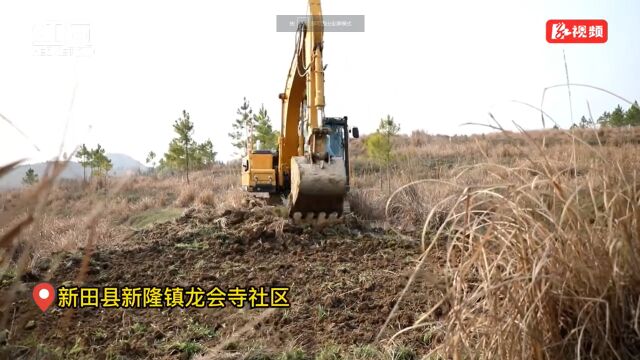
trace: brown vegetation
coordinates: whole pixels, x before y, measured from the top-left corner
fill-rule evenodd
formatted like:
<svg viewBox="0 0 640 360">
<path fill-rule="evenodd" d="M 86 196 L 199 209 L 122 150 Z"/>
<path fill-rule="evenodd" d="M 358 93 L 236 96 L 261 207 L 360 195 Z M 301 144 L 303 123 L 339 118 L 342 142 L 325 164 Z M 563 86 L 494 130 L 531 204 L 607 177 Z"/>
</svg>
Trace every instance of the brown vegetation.
<svg viewBox="0 0 640 360">
<path fill-rule="evenodd" d="M 370 279 L 386 293 L 394 285 L 392 302 L 374 309 L 355 308 L 348 311 L 374 328 L 356 339 L 359 348 L 339 347 L 343 357 L 354 358 L 366 347 L 380 358 L 401 352 L 409 358 L 413 351 L 448 358 L 631 358 L 640 352 L 640 273 L 637 262 L 640 255 L 640 208 L 635 169 L 640 165 L 640 131 L 634 128 L 566 131 L 553 130 L 520 134 L 506 132 L 473 136 L 434 136 L 421 132 L 395 138 L 391 176 L 366 156 L 362 139 L 352 142 L 352 189 L 349 200 L 354 217 L 351 224 L 367 238 L 376 238 L 375 247 L 361 249 L 364 254 L 402 262 L 394 280 L 386 279 L 383 284 Z M 188 212 L 166 227 L 177 228 L 172 241 L 186 241 L 213 222 L 219 226 L 235 216 L 222 210 L 247 208 L 243 193 L 238 188 L 238 171 L 232 166 L 191 174 L 189 186 L 179 177 L 154 178 L 145 175 L 111 183 L 108 190 L 98 190 L 70 181 L 26 191 L 0 194 L 0 239 L 9 245 L 1 253 L 5 275 L 25 264 L 14 279 L 35 269 L 41 260 L 63 250 L 92 249 L 95 243 L 100 252 L 129 247 L 134 242 L 147 240 L 139 235 L 150 230 L 167 249 L 174 246 L 160 235 L 167 233 L 157 223 L 174 217 L 186 207 L 196 207 L 198 216 Z M 269 241 L 281 241 L 266 266 L 292 261 L 304 265 L 310 255 L 321 272 L 321 259 L 331 259 L 335 267 L 359 261 L 340 254 L 344 242 L 358 241 L 352 232 L 319 233 L 318 244 L 335 243 L 335 249 L 325 249 L 326 256 L 288 244 L 296 239 L 277 207 L 267 219 L 259 212 L 219 229 L 203 238 L 207 247 L 218 244 L 217 232 L 239 231 L 231 238 L 243 239 L 232 251 L 257 243 L 256 254 L 267 252 Z M 309 339 L 303 328 L 294 330 L 306 341 L 300 350 L 323 354 L 323 341 L 341 342 L 333 335 L 353 320 L 335 320 L 328 329 L 315 329 L 320 338 Z M 294 313 L 303 325 L 318 322 L 307 317 L 319 304 L 308 303 Z M 5 300 L 2 311 L 5 325 L 11 323 L 11 306 Z M 392 265 L 386 260 L 371 268 L 379 276 Z M 190 248 L 198 259 L 209 259 L 211 250 Z M 242 259 L 224 252 L 216 266 Z M 397 260 L 407 256 L 407 243 L 415 249 L 409 263 Z M 342 290 L 349 291 L 348 278 L 334 277 L 332 281 L 343 281 Z M 351 277 L 366 273 L 366 268 L 354 268 Z M 314 285 L 325 286 L 328 278 L 315 278 Z M 376 225 L 387 226 L 390 232 L 376 231 Z M 206 342 L 207 346 L 219 346 L 219 340 Z M 44 278 L 58 275 L 52 268 Z M 415 350 L 399 350 L 402 343 Z M 12 283 L 3 280 L 0 291 Z M 238 280 L 247 274 L 234 273 Z M 308 284 L 300 277 L 298 284 Z"/>
</svg>

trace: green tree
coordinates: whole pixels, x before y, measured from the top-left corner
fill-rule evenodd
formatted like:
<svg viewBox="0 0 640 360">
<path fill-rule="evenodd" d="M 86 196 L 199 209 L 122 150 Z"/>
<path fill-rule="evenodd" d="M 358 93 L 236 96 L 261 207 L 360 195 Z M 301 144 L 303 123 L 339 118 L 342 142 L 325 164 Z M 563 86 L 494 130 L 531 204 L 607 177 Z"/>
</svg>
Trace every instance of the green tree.
<svg viewBox="0 0 640 360">
<path fill-rule="evenodd" d="M 79 161 L 80 165 L 83 167 L 83 181 L 86 182 L 86 168 L 90 167 L 92 160 L 92 151 L 91 151 L 87 148 L 85 144 L 82 144 L 82 145 L 78 151 L 75 156 Z"/>
<path fill-rule="evenodd" d="M 165 159 L 166 158 L 160 158 L 158 162 L 158 165 L 157 170 L 160 171 L 164 170 L 165 169 L 169 168 L 169 167 Z"/>
<path fill-rule="evenodd" d="M 186 178 L 188 184 L 189 182 L 189 171 L 190 151 L 195 147 L 195 143 L 192 137 L 194 125 L 190 120 L 190 114 L 183 109 L 183 115 L 174 123 L 173 127 L 178 136 L 177 139 L 179 144 L 183 147 L 185 156 L 185 164 Z"/>
<path fill-rule="evenodd" d="M 98 144 L 97 143 L 97 147 L 94 149 L 89 150 L 91 154 L 90 157 L 90 163 L 89 165 L 91 169 L 91 176 L 98 175 L 99 176 L 101 163 L 103 162 L 103 157 L 105 157 L 105 149 L 100 146 L 102 145 Z"/>
<path fill-rule="evenodd" d="M 194 129 L 194 124 L 190 120 L 190 114 L 183 109 L 182 117 L 175 121 L 173 125 L 173 129 L 177 135 L 170 143 L 168 152 L 164 154 L 166 164 L 170 167 L 185 170 L 187 183 L 189 183 L 189 176 L 190 158 L 193 158 L 194 152 L 197 144 L 195 142 L 192 137 Z"/>
<path fill-rule="evenodd" d="M 392 157 L 392 138 L 399 133 L 400 127 L 389 114 L 386 118 L 380 120 L 378 128 L 375 133 L 370 136 L 369 137 L 366 142 L 367 154 L 373 159 L 385 165 L 390 164 Z"/>
<path fill-rule="evenodd" d="M 604 127 L 610 126 L 610 127 L 633 126 L 640 126 L 640 108 L 637 101 L 633 101 L 635 102 L 626 111 L 619 105 L 611 112 L 606 111 L 598 118 L 597 122 L 599 126 Z"/>
<path fill-rule="evenodd" d="M 105 149 L 98 144 L 96 148 L 91 150 L 91 160 L 92 176 L 107 177 L 108 173 L 113 167 L 112 162 L 106 155 Z"/>
<path fill-rule="evenodd" d="M 155 157 L 156 159 L 156 154 L 154 151 L 150 151 L 147 155 L 146 160 L 145 158 L 145 163 L 150 166 L 151 170 L 151 172 L 155 172 L 156 164 Z"/>
<path fill-rule="evenodd" d="M 590 128 L 595 126 L 595 125 L 593 121 L 594 120 L 588 119 L 584 116 L 582 116 L 580 120 L 579 127 L 582 128 Z"/>
<path fill-rule="evenodd" d="M 624 116 L 625 120 L 624 121 L 626 125 L 636 126 L 640 125 L 640 108 L 637 101 L 634 101 L 634 102 L 631 107 L 627 110 Z"/>
<path fill-rule="evenodd" d="M 196 145 L 194 141 L 193 141 L 185 147 L 183 143 L 177 138 L 175 138 L 170 141 L 168 151 L 164 155 L 164 162 L 168 168 L 169 168 L 181 171 L 185 170 L 187 162 L 187 154 L 185 149 L 189 149 L 191 153 L 191 158 L 193 158 L 193 152 Z"/>
<path fill-rule="evenodd" d="M 271 122 L 271 120 L 263 104 L 256 115 L 254 115 L 255 127 L 255 140 L 260 143 L 260 148 L 264 150 L 276 150 L 278 146 L 279 131 L 274 131 Z"/>
<path fill-rule="evenodd" d="M 389 168 L 393 156 L 392 151 L 392 138 L 400 132 L 400 125 L 393 120 L 395 119 L 388 114 L 387 117 L 380 120 L 378 128 L 374 134 L 370 135 L 366 142 L 367 154 L 381 165 L 386 167 L 388 184 L 388 191 L 390 194 L 390 177 Z M 382 177 L 381 179 L 381 187 L 382 185 Z"/>
<path fill-rule="evenodd" d="M 195 167 L 200 168 L 210 168 L 215 162 L 217 152 L 213 151 L 213 145 L 211 140 L 208 139 L 202 143 L 196 145 L 194 153 L 194 161 Z"/>
<path fill-rule="evenodd" d="M 26 185 L 32 185 L 38 182 L 39 181 L 39 177 L 37 173 L 31 168 L 30 168 L 26 171 L 25 175 L 22 180 L 22 183 Z"/>
<path fill-rule="evenodd" d="M 104 158 L 101 163 L 101 169 L 104 170 L 106 176 L 113 168 L 113 164 L 110 158 L 104 157 Z"/>
<path fill-rule="evenodd" d="M 619 104 L 611 113 L 609 118 L 608 121 L 609 125 L 613 127 L 618 127 L 626 125 L 625 122 L 625 112 Z"/>
<path fill-rule="evenodd" d="M 610 123 L 611 113 L 610 113 L 606 111 L 597 119 L 598 126 L 603 127 L 610 126 Z"/>
<path fill-rule="evenodd" d="M 233 122 L 232 127 L 232 132 L 227 135 L 232 139 L 232 145 L 239 150 L 236 152 L 242 156 L 246 154 L 248 144 L 247 139 L 251 137 L 252 139 L 251 145 L 255 145 L 255 139 L 251 136 L 256 123 L 256 119 L 252 114 L 253 112 L 247 99 L 243 97 L 243 104 L 237 109 L 237 113 L 240 117 Z"/>
</svg>

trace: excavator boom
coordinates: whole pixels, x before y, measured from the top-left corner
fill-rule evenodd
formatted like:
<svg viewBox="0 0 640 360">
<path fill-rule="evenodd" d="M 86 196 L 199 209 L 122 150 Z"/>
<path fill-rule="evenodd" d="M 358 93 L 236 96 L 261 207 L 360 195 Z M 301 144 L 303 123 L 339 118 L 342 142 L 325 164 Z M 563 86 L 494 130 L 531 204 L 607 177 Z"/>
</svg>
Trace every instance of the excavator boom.
<svg viewBox="0 0 640 360">
<path fill-rule="evenodd" d="M 320 0 L 308 0 L 309 14 L 306 22 L 298 23 L 294 52 L 289 71 L 284 92 L 278 95 L 282 102 L 282 121 L 277 153 L 271 159 L 268 154 L 253 152 L 243 162 L 243 186 L 251 192 L 273 187 L 273 192 L 288 194 L 289 217 L 321 218 L 333 215 L 339 216 L 343 213 L 344 199 L 349 187 L 348 137 L 350 132 L 347 123 L 347 117 L 335 118 L 327 118 L 324 114 L 325 101 L 324 88 L 323 39 L 324 28 Z M 256 168 L 257 161 L 265 163 L 273 158 L 274 168 Z M 357 127 L 350 131 L 357 137 Z M 272 180 L 270 170 L 274 170 L 275 180 Z"/>
<path fill-rule="evenodd" d="M 328 150 L 328 140 L 331 129 L 323 126 L 325 101 L 324 94 L 323 43 L 323 26 L 320 0 L 309 0 L 309 16 L 307 22 L 300 24 L 298 31 L 300 40 L 290 70 L 284 97 L 287 102 L 287 116 L 283 116 L 283 126 L 291 124 L 291 129 L 295 126 L 298 139 L 297 153 L 289 158 L 285 156 L 280 159 L 282 178 L 286 178 L 285 163 L 289 165 L 290 194 L 289 199 L 289 215 L 293 217 L 298 216 L 308 218 L 328 216 L 340 216 L 343 211 L 344 200 L 347 190 L 347 171 L 344 160 L 345 154 L 331 154 Z M 288 86 L 296 82 L 297 77 L 303 86 L 299 88 Z M 298 102 L 291 102 L 293 98 Z"/>
</svg>

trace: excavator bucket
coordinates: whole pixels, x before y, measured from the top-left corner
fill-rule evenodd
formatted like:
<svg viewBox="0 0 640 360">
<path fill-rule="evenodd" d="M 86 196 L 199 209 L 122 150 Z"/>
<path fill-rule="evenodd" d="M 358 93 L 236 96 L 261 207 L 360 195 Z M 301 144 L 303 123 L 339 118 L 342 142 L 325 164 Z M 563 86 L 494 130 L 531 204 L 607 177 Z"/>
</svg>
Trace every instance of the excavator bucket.
<svg viewBox="0 0 640 360">
<path fill-rule="evenodd" d="M 342 215 L 346 190 L 347 177 L 344 160 L 340 158 L 334 158 L 330 162 L 320 161 L 312 163 L 304 155 L 291 158 L 291 191 L 289 201 L 289 216 L 295 219 L 335 219 Z"/>
</svg>

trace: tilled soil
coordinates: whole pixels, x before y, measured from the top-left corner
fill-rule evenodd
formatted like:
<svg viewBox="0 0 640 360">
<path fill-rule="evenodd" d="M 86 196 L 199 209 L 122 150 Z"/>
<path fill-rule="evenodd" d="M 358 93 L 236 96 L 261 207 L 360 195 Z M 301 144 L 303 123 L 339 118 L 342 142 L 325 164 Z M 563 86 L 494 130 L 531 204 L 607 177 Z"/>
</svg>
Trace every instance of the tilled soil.
<svg viewBox="0 0 640 360">
<path fill-rule="evenodd" d="M 65 310 L 53 307 L 43 314 L 31 300 L 31 289 L 36 282 L 49 276 L 53 286 L 72 285 L 79 275 L 82 254 L 62 254 L 60 263 L 50 274 L 34 272 L 29 275 L 12 303 L 4 307 L 4 316 L 9 315 L 10 332 L 2 355 L 8 357 L 37 358 L 188 358 L 191 352 L 221 351 L 214 354 L 246 354 L 257 349 L 266 353 L 276 353 L 296 346 L 311 355 L 330 344 L 347 348 L 371 344 L 390 312 L 414 268 L 420 254 L 419 243 L 397 238 L 379 229 L 371 228 L 351 217 L 346 217 L 344 222 L 318 229 L 308 225 L 295 225 L 280 216 L 276 207 L 259 206 L 252 209 L 217 212 L 206 209 L 189 209 L 178 219 L 139 231 L 116 247 L 99 246 L 93 253 L 83 286 L 184 286 L 198 286 L 207 289 L 218 286 L 224 289 L 236 286 L 290 286 L 290 307 L 270 310 L 231 307 L 203 309 L 132 309 L 110 308 Z M 409 292 L 385 334 L 386 339 L 400 329 L 410 325 L 435 302 L 427 296 L 427 285 L 417 282 Z M 429 347 L 422 334 L 412 332 L 401 340 L 419 352 Z M 0 291 L 4 298 L 11 287 L 5 286 Z"/>
</svg>

